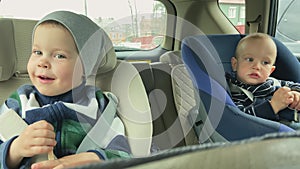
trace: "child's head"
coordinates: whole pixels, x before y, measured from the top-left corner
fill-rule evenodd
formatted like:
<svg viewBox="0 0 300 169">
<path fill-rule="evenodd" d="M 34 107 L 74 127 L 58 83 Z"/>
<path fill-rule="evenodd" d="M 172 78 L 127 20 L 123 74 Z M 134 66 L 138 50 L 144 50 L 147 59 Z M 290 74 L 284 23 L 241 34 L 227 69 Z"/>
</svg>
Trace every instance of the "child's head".
<svg viewBox="0 0 300 169">
<path fill-rule="evenodd" d="M 237 79 L 247 84 L 255 85 L 256 84 L 260 84 L 266 81 L 266 80 L 275 69 L 274 63 L 275 63 L 277 52 L 276 45 L 270 36 L 266 34 L 260 33 L 255 33 L 247 36 L 240 40 L 237 46 L 236 50 L 235 57 L 232 57 L 231 61 L 233 70 L 237 72 Z"/>
<path fill-rule="evenodd" d="M 48 96 L 53 96 L 65 93 L 85 82 L 87 77 L 95 76 L 102 59 L 106 53 L 112 46 L 111 42 L 106 33 L 95 23 L 85 16 L 67 11 L 57 11 L 47 15 L 36 24 L 33 32 L 32 51 L 27 67 L 30 78 L 33 84 L 39 91 L 41 93 Z"/>
</svg>

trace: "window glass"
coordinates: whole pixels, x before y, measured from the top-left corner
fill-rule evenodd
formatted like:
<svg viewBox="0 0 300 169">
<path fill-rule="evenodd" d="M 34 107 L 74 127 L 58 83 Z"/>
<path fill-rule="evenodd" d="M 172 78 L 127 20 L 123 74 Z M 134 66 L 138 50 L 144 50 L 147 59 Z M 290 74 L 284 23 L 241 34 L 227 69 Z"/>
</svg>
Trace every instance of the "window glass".
<svg viewBox="0 0 300 169">
<path fill-rule="evenodd" d="M 236 19 L 236 10 L 237 12 L 236 7 L 234 7 L 230 6 L 228 10 L 228 18 L 234 19 L 235 17 Z"/>
<path fill-rule="evenodd" d="M 243 5 L 240 9 L 240 17 L 241 19 L 245 19 L 245 7 Z"/>
<path fill-rule="evenodd" d="M 157 1 L 151 0 L 111 0 L 107 1 L 101 0 L 28 0 L 24 1 L 20 0 L 2 0 L 0 3 L 0 18 L 5 17 L 27 19 L 33 19 L 38 20 L 50 12 L 57 10 L 69 10 L 75 12 L 80 13 L 89 17 L 93 20 L 107 32 L 112 40 L 116 50 L 147 50 L 155 48 L 160 45 L 163 40 L 161 36 L 165 34 L 166 20 L 166 10 L 163 4 Z"/>
<path fill-rule="evenodd" d="M 228 18 L 240 33 L 243 34 L 245 33 L 245 0 L 219 0 L 219 4 L 220 8 L 223 12 Z"/>
<path fill-rule="evenodd" d="M 275 37 L 284 43 L 296 56 L 300 56 L 300 33 L 299 28 L 300 22 L 299 18 L 300 14 L 300 1 L 298 0 L 279 0 L 278 3 L 278 9 L 277 24 Z"/>
</svg>

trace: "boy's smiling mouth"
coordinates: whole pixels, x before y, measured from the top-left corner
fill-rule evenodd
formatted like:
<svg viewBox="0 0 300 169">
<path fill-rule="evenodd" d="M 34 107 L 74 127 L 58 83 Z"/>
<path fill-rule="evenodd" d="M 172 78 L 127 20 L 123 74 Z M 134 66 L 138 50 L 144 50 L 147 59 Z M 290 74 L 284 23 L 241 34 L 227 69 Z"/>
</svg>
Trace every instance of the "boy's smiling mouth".
<svg viewBox="0 0 300 169">
<path fill-rule="evenodd" d="M 37 76 L 40 81 L 40 82 L 45 83 L 46 83 L 50 82 L 56 79 L 42 75 L 39 75 Z"/>
</svg>

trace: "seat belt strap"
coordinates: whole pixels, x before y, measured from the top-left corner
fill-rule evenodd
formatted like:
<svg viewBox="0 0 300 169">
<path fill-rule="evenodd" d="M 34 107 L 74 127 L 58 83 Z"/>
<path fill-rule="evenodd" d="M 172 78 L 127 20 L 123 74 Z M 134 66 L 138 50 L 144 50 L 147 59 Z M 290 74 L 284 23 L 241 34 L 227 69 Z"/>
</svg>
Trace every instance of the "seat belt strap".
<svg viewBox="0 0 300 169">
<path fill-rule="evenodd" d="M 99 147 L 104 148 L 103 141 L 105 137 L 106 139 L 106 135 L 110 129 L 111 126 L 116 115 L 118 101 L 116 96 L 112 93 L 108 92 L 104 92 L 104 93 L 107 97 L 109 100 L 108 104 L 95 124 L 90 130 L 85 137 L 79 146 L 76 153 L 85 152 L 94 148 L 100 151 Z"/>
<path fill-rule="evenodd" d="M 281 84 L 279 80 L 275 78 L 271 77 L 268 78 L 271 79 L 272 79 L 274 83 L 273 86 L 277 86 L 281 87 Z"/>
<path fill-rule="evenodd" d="M 260 23 L 252 22 L 250 23 L 249 24 L 249 34 L 256 33 L 258 32 L 259 24 Z"/>
<path fill-rule="evenodd" d="M 251 21 L 247 21 L 247 25 L 249 26 L 249 34 L 255 33 L 258 32 L 261 21 L 261 15 L 259 15 L 255 20 Z"/>
<path fill-rule="evenodd" d="M 253 94 L 249 91 L 243 88 L 239 87 L 240 89 L 240 91 L 241 89 L 243 93 L 246 94 L 249 99 L 253 102 L 254 98 Z"/>
<path fill-rule="evenodd" d="M 244 95 L 245 93 L 249 99 L 253 102 L 254 98 L 253 94 L 249 91 L 241 87 L 237 86 L 243 93 L 244 91 Z M 268 78 L 272 79 L 274 83 L 273 82 L 273 86 L 281 86 L 281 84 L 279 80 L 275 78 L 271 77 Z"/>
</svg>

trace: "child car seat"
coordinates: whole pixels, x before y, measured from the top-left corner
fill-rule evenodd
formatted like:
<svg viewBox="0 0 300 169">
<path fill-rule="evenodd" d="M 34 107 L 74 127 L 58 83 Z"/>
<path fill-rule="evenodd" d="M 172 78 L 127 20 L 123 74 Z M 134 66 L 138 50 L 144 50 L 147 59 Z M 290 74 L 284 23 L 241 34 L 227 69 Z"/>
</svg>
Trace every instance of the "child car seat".
<svg viewBox="0 0 300 169">
<path fill-rule="evenodd" d="M 206 140 L 203 136 L 208 134 L 202 134 L 198 126 L 204 124 L 204 126 L 211 126 L 209 133 L 216 131 L 226 139 L 230 141 L 243 139 L 256 136 L 260 136 L 269 133 L 276 132 L 293 131 L 292 129 L 280 123 L 272 121 L 249 115 L 239 110 L 231 99 L 230 95 L 228 93 L 228 88 L 225 76 L 225 71 L 231 71 L 231 64 L 230 60 L 232 56 L 234 56 L 236 46 L 240 39 L 244 37 L 245 35 L 236 34 L 238 35 L 200 35 L 185 37 L 182 43 L 182 58 L 191 76 L 195 88 L 199 93 L 200 98 L 204 105 L 208 117 L 204 120 L 200 118 L 202 112 L 198 111 L 198 112 L 190 115 L 191 120 L 195 121 L 194 124 L 194 128 L 198 134 L 199 140 L 201 142 Z M 300 66 L 298 61 L 282 43 L 275 39 L 274 40 L 278 49 L 276 65 L 277 69 L 273 74 L 274 77 L 286 80 L 300 81 L 300 74 L 299 70 Z"/>
</svg>

